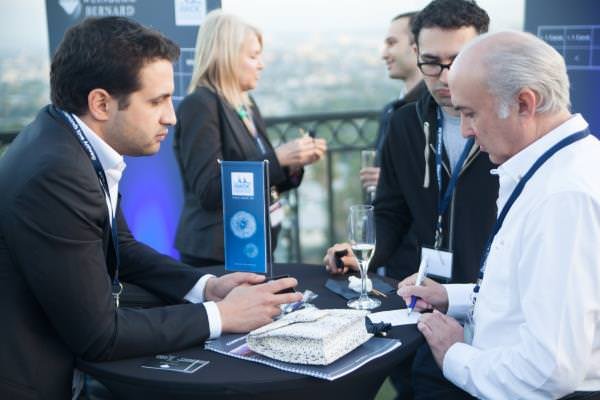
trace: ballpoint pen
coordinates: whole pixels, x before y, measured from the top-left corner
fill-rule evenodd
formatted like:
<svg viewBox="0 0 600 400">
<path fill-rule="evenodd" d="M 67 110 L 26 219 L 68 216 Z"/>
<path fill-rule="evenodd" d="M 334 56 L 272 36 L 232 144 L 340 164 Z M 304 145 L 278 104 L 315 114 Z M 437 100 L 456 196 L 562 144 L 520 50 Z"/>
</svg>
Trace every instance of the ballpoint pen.
<svg viewBox="0 0 600 400">
<path fill-rule="evenodd" d="M 421 286 L 422 283 L 425 277 L 427 268 L 427 260 L 426 258 L 422 256 L 417 275 L 415 286 Z M 412 295 L 410 304 L 408 308 L 408 314 L 409 316 L 412 312 L 416 304 L 418 297 L 414 295 Z"/>
</svg>

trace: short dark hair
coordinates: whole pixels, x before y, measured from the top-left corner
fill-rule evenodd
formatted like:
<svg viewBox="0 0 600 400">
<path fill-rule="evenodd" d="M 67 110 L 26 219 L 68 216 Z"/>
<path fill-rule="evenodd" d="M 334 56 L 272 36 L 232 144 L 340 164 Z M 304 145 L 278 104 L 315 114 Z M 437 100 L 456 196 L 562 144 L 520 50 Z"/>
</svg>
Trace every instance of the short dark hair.
<svg viewBox="0 0 600 400">
<path fill-rule="evenodd" d="M 425 7 L 422 11 L 417 14 L 412 23 L 411 28 L 415 40 L 418 46 L 419 34 L 422 29 L 435 27 L 445 29 L 458 29 L 464 27 L 474 27 L 479 34 L 487 32 L 489 27 L 489 17 L 485 10 L 479 7 L 474 0 L 434 0 Z"/>
<path fill-rule="evenodd" d="M 146 63 L 156 60 L 167 60 L 173 63 L 179 56 L 179 47 L 172 41 L 156 31 L 145 27 L 130 19 L 122 17 L 105 17 L 101 18 L 88 18 L 68 30 L 52 59 L 50 74 L 51 98 L 53 105 L 80 116 L 88 112 L 88 96 L 90 91 L 97 88 L 102 88 L 119 100 L 119 109 L 127 108 L 129 95 L 140 89 L 139 72 Z"/>
<path fill-rule="evenodd" d="M 415 41 L 411 29 L 414 19 L 418 13 L 417 11 L 412 11 L 414 12 L 406 12 L 395 16 L 391 21 L 392 22 L 396 21 L 403 18 L 408 18 L 408 34 L 410 37 L 410 45 L 414 44 Z"/>
<path fill-rule="evenodd" d="M 393 22 L 402 18 L 409 18 L 409 25 L 412 25 L 414 18 L 418 13 L 417 11 L 412 11 L 414 12 L 406 12 L 395 16 L 391 21 Z"/>
</svg>

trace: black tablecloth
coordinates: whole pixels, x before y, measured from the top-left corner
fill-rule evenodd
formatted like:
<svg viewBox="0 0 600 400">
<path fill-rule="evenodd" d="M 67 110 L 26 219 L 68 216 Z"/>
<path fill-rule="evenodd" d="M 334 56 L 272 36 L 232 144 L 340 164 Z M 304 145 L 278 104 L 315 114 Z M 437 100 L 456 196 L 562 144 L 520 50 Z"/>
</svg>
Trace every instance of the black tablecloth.
<svg viewBox="0 0 600 400">
<path fill-rule="evenodd" d="M 150 356 L 110 362 L 95 363 L 78 360 L 78 368 L 93 376 L 109 388 L 118 398 L 129 399 L 191 399 L 224 398 L 306 399 L 368 399 L 373 397 L 390 370 L 407 357 L 423 342 L 423 338 L 414 325 L 394 327 L 388 336 L 401 340 L 402 346 L 392 352 L 365 365 L 356 371 L 332 382 L 302 375 L 285 372 L 263 365 L 241 360 L 204 350 L 198 347 L 171 353 L 184 357 L 207 360 L 211 363 L 192 374 L 185 374 L 165 371 L 146 369 L 140 367 Z M 275 264 L 275 275 L 288 274 L 297 278 L 299 290 L 309 289 L 320 295 L 313 303 L 320 308 L 345 308 L 346 300 L 325 288 L 324 284 L 329 276 L 322 266 L 298 264 Z M 373 311 L 380 311 L 405 307 L 404 302 L 394 294 L 382 299 L 382 306 Z M 225 273 L 223 267 L 204 268 L 206 272 L 218 275 Z"/>
</svg>

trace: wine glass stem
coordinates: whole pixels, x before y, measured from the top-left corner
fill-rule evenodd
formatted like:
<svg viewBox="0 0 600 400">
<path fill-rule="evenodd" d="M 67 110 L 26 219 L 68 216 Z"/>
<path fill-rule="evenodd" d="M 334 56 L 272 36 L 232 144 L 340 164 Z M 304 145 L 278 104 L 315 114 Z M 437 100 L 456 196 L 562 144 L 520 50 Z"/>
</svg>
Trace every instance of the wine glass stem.
<svg viewBox="0 0 600 400">
<path fill-rule="evenodd" d="M 362 261 L 360 261 L 360 265 L 361 283 L 361 297 L 367 297 L 367 284 L 366 280 L 367 278 L 367 274 L 366 270 L 368 266 L 367 267 L 366 262 Z"/>
</svg>

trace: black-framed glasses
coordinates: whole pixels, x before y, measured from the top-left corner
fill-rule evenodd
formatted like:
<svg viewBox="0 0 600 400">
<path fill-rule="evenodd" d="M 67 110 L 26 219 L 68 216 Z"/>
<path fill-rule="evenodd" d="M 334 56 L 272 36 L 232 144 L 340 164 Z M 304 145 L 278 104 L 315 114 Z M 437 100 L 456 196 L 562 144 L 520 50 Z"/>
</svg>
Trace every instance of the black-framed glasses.
<svg viewBox="0 0 600 400">
<path fill-rule="evenodd" d="M 418 62 L 417 65 L 421 72 L 425 75 L 431 77 L 439 77 L 442 73 L 445 68 L 449 70 L 453 62 L 452 60 L 450 63 L 443 64 L 435 62 Z"/>
</svg>

